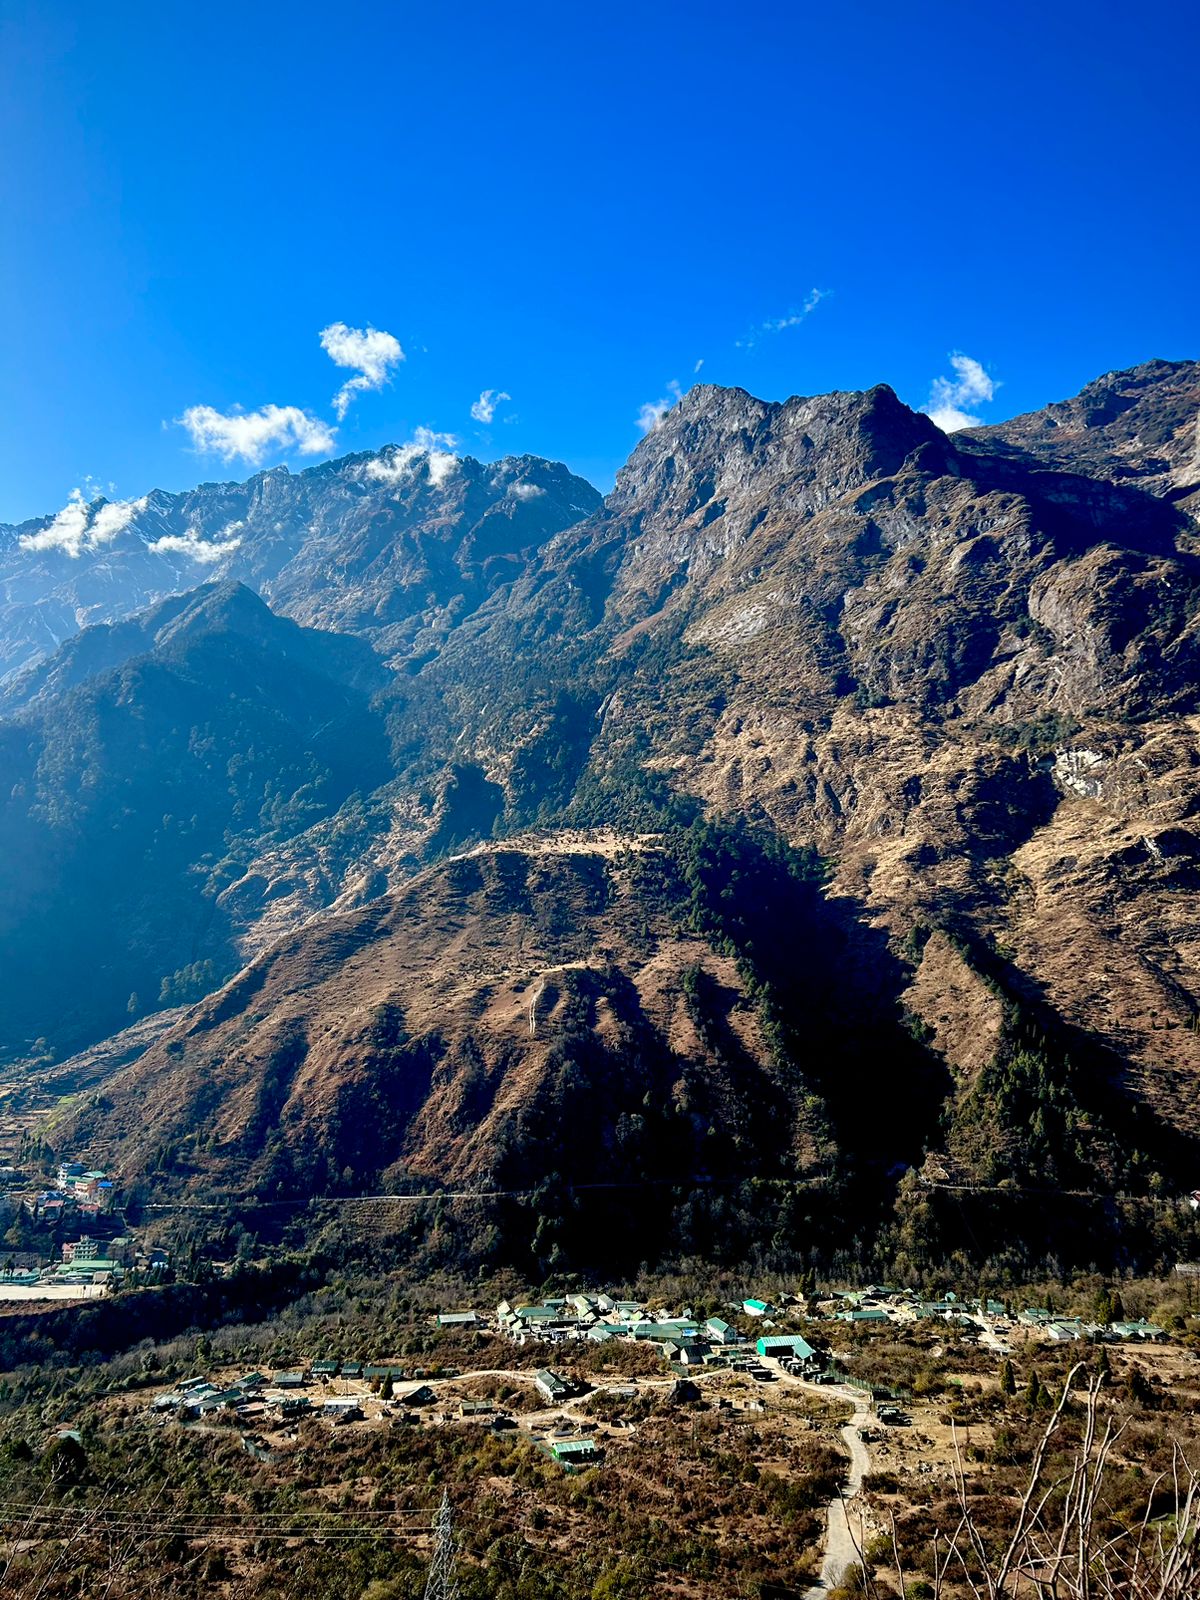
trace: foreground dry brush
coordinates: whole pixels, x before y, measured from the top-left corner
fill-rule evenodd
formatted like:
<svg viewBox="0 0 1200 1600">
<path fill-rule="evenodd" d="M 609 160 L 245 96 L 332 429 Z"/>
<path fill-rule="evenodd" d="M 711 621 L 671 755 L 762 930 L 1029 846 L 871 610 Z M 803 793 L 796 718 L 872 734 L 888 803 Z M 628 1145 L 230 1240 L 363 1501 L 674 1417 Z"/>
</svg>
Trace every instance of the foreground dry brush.
<svg viewBox="0 0 1200 1600">
<path fill-rule="evenodd" d="M 873 1576 L 865 1560 L 829 1599 L 852 1595 L 891 1596 L 894 1584 L 904 1600 L 949 1600 L 968 1595 L 975 1600 L 1194 1600 L 1200 1593 L 1200 1509 L 1197 1504 L 1200 1477 L 1176 1445 L 1172 1450 L 1170 1470 L 1147 1480 L 1132 1506 L 1124 1487 L 1113 1493 L 1124 1471 L 1118 1451 L 1127 1423 L 1103 1415 L 1100 1399 L 1105 1377 L 1088 1375 L 1082 1363 L 1071 1371 L 1046 1426 L 1037 1440 L 1023 1489 L 1003 1521 L 987 1515 L 969 1487 L 961 1453 L 956 1449 L 955 1496 L 956 1519 L 935 1529 L 930 1556 L 919 1576 L 907 1569 L 893 1520 L 891 1558 L 884 1577 Z"/>
</svg>

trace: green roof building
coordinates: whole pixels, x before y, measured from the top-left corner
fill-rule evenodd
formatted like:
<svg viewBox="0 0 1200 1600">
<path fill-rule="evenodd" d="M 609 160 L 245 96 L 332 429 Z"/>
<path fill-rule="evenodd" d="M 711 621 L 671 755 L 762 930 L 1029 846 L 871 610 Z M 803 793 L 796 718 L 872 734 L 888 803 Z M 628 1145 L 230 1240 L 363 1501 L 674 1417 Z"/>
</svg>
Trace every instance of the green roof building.
<svg viewBox="0 0 1200 1600">
<path fill-rule="evenodd" d="M 759 1356 L 769 1356 L 777 1359 L 788 1356 L 804 1361 L 810 1360 L 815 1354 L 814 1350 L 801 1335 L 776 1335 L 760 1337 L 756 1342 L 756 1350 Z"/>
<path fill-rule="evenodd" d="M 567 1464 L 577 1464 L 595 1461 L 599 1455 L 597 1444 L 593 1438 L 586 1437 L 551 1441 L 549 1449 L 557 1461 Z"/>
<path fill-rule="evenodd" d="M 575 1388 L 558 1374 L 548 1369 L 540 1369 L 534 1375 L 535 1386 L 549 1404 L 556 1404 L 572 1395 Z"/>
</svg>

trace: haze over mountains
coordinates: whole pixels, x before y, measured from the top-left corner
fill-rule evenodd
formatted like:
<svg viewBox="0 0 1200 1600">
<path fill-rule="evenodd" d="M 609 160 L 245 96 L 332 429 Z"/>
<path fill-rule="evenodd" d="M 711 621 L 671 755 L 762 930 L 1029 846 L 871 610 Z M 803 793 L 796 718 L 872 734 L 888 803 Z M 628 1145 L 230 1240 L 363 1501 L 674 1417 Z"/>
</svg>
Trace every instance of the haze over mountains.
<svg viewBox="0 0 1200 1600">
<path fill-rule="evenodd" d="M 63 1056 L 162 1006 L 200 1002 L 78 1109 L 77 1137 L 124 1167 L 275 1189 L 406 1181 L 528 1186 L 589 1135 L 588 1177 L 734 1178 L 751 1169 L 827 1181 L 852 1169 L 887 1187 L 921 1164 L 968 1183 L 1050 1181 L 1136 1192 L 1184 1183 L 1200 1137 L 1200 934 L 1191 907 L 1200 872 L 1200 438 L 1200 364 L 1151 362 L 1037 414 L 949 438 L 885 387 L 768 404 L 740 391 L 697 385 L 638 446 L 606 500 L 561 466 L 524 457 L 489 466 L 406 448 L 253 479 L 0 530 L 4 891 L 0 917 L 5 1052 Z M 719 825 L 711 837 L 682 831 L 703 810 Z"/>
</svg>

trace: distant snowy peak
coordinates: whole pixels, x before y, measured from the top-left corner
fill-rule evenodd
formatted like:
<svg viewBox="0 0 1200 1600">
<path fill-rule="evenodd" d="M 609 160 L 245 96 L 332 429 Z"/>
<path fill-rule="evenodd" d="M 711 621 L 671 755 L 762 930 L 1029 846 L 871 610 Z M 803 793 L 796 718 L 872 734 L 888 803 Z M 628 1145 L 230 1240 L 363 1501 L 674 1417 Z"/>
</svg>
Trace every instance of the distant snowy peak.
<svg viewBox="0 0 1200 1600">
<path fill-rule="evenodd" d="M 235 578 L 258 590 L 278 608 L 314 625 L 358 631 L 373 639 L 403 621 L 411 607 L 389 596 L 389 588 L 412 592 L 427 577 L 429 547 L 437 546 L 443 582 L 434 584 L 435 606 L 448 603 L 463 585 L 487 589 L 489 580 L 478 573 L 479 555 L 511 561 L 598 508 L 599 493 L 561 465 L 527 455 L 489 464 L 453 455 L 442 438 L 431 434 L 409 443 L 349 456 L 294 474 L 281 465 L 240 482 L 210 482 L 176 494 L 157 489 L 135 500 L 110 500 L 75 490 L 60 510 L 15 526 L 0 524 L 0 676 L 21 669 L 91 622 L 114 622 L 212 578 Z M 385 646 L 403 648 L 394 636 Z"/>
</svg>

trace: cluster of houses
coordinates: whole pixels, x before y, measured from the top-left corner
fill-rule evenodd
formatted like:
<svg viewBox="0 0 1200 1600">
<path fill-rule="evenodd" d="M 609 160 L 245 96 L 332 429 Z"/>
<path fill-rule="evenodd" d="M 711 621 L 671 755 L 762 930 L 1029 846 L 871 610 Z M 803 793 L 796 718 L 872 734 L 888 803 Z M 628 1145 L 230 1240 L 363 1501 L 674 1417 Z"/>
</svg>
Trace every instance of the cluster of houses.
<svg viewBox="0 0 1200 1600">
<path fill-rule="evenodd" d="M 1027 1308 L 1019 1313 L 1016 1320 L 1022 1325 L 1040 1332 L 1051 1343 L 1065 1343 L 1082 1341 L 1099 1342 L 1154 1342 L 1167 1338 L 1164 1329 L 1144 1319 L 1118 1320 L 1108 1324 L 1089 1323 L 1077 1318 L 1066 1318 L 1056 1315 L 1046 1308 Z"/>
<path fill-rule="evenodd" d="M 333 1361 L 314 1361 L 308 1368 L 245 1375 L 222 1387 L 205 1378 L 193 1378 L 155 1396 L 150 1407 L 155 1413 L 172 1415 L 183 1421 L 195 1421 L 221 1414 L 227 1419 L 251 1424 L 270 1416 L 282 1422 L 317 1415 L 336 1423 L 361 1420 L 371 1391 L 376 1391 L 379 1403 L 395 1415 L 433 1404 L 437 1396 L 428 1384 L 416 1383 L 403 1390 L 394 1386 L 407 1375 L 402 1367 Z M 353 1386 L 349 1391 L 333 1391 L 333 1380 L 343 1379 Z"/>
<path fill-rule="evenodd" d="M 818 1305 L 810 1315 L 855 1324 L 905 1323 L 933 1319 L 968 1328 L 1007 1334 L 1016 1325 L 1039 1334 L 1048 1341 L 1137 1342 L 1165 1339 L 1165 1330 L 1145 1320 L 1118 1320 L 1106 1325 L 1060 1316 L 1045 1308 L 1029 1307 L 1016 1311 L 993 1298 L 960 1300 L 952 1290 L 931 1301 L 911 1291 L 877 1285 L 861 1290 L 838 1291 Z"/>
<path fill-rule="evenodd" d="M 20 1211 L 37 1220 L 53 1226 L 66 1217 L 94 1218 L 107 1214 L 113 1207 L 115 1191 L 113 1183 L 103 1170 L 87 1170 L 81 1162 L 64 1162 L 59 1165 L 54 1184 L 40 1187 L 18 1168 L 11 1165 L 0 1166 L 0 1221 L 6 1225 Z"/>
<path fill-rule="evenodd" d="M 498 1331 L 516 1343 L 603 1342 L 614 1339 L 655 1343 L 672 1364 L 724 1363 L 746 1353 L 752 1343 L 757 1354 L 792 1359 L 808 1370 L 820 1368 L 821 1356 L 802 1337 L 779 1326 L 800 1314 L 809 1322 L 829 1321 L 867 1327 L 935 1320 L 978 1333 L 1010 1332 L 1017 1323 L 1055 1343 L 1077 1338 L 1098 1341 L 1144 1341 L 1165 1338 L 1164 1330 L 1146 1321 L 1117 1321 L 1103 1326 L 1058 1316 L 1034 1306 L 1016 1313 L 994 1298 L 960 1299 L 952 1290 L 933 1298 L 882 1284 L 864 1288 L 835 1291 L 815 1304 L 792 1295 L 782 1295 L 778 1306 L 760 1298 L 747 1298 L 727 1311 L 752 1332 L 743 1332 L 719 1316 L 695 1320 L 686 1308 L 679 1313 L 650 1310 L 645 1302 L 619 1299 L 605 1293 L 577 1293 L 530 1303 L 501 1302 L 495 1311 Z M 475 1312 L 444 1313 L 437 1321 L 443 1326 L 479 1321 Z"/>
<path fill-rule="evenodd" d="M 500 1332 L 521 1346 L 529 1341 L 554 1344 L 570 1342 L 604 1343 L 613 1339 L 648 1343 L 658 1348 L 667 1362 L 680 1367 L 703 1365 L 742 1365 L 751 1354 L 789 1360 L 804 1368 L 819 1366 L 823 1358 L 799 1333 L 774 1332 L 773 1308 L 763 1300 L 747 1299 L 740 1308 L 745 1317 L 760 1323 L 764 1332 L 754 1340 L 719 1316 L 696 1320 L 686 1309 L 679 1315 L 651 1311 L 645 1302 L 614 1299 L 606 1293 L 590 1294 L 580 1293 L 533 1303 L 499 1303 L 495 1322 Z"/>
<path fill-rule="evenodd" d="M 115 1193 L 114 1183 L 103 1170 L 87 1170 L 81 1162 L 65 1161 L 59 1165 L 55 1185 L 23 1196 L 23 1208 L 32 1218 L 53 1224 L 65 1216 L 96 1217 L 106 1214 L 112 1209 Z"/>
<path fill-rule="evenodd" d="M 142 1248 L 130 1234 L 106 1239 L 83 1234 L 76 1240 L 62 1243 L 61 1261 L 45 1266 L 29 1256 L 11 1255 L 0 1264 L 0 1285 L 34 1292 L 41 1287 L 89 1289 L 102 1293 L 120 1287 L 134 1271 L 142 1281 L 158 1279 L 169 1266 L 169 1254 L 158 1248 Z"/>
</svg>

